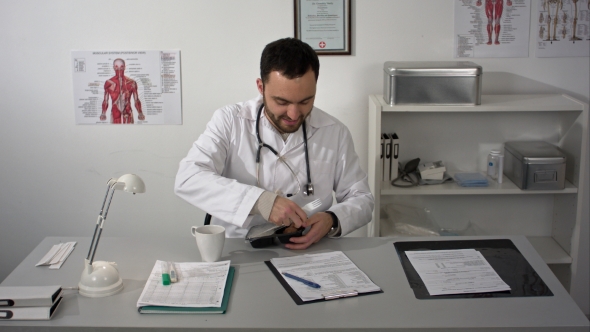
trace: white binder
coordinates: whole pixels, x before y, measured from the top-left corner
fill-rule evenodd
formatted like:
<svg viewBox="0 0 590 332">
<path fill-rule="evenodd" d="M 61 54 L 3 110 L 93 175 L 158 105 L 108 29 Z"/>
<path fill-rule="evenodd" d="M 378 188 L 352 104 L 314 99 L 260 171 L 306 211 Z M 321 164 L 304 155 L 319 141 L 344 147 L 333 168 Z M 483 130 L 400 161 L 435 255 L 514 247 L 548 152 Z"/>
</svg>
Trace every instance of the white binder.
<svg viewBox="0 0 590 332">
<path fill-rule="evenodd" d="M 391 145 L 391 151 L 390 172 L 389 181 L 395 180 L 398 176 L 398 172 L 399 146 L 399 139 L 397 134 L 396 133 L 392 133 L 391 135 L 390 133 Z"/>
<path fill-rule="evenodd" d="M 382 145 L 382 159 L 383 163 L 382 172 L 382 181 L 389 181 L 390 174 L 391 160 L 392 152 L 391 139 L 388 133 L 382 133 L 381 141 Z"/>
<path fill-rule="evenodd" d="M 4 286 L 0 287 L 0 310 L 6 307 L 50 307 L 58 300 L 62 293 L 62 289 L 61 286 L 52 285 L 54 286 Z"/>
<path fill-rule="evenodd" d="M 57 309 L 63 298 L 61 296 L 50 306 L 28 307 L 10 307 L 6 306 L 0 307 L 0 321 L 5 320 L 49 320 L 53 315 Z"/>
</svg>

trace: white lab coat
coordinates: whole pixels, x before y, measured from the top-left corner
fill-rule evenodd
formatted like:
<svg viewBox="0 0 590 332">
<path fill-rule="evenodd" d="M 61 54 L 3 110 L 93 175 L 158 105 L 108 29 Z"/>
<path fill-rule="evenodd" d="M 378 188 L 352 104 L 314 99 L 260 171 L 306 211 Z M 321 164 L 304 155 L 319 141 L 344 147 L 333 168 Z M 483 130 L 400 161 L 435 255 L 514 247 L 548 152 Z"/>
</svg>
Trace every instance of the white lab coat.
<svg viewBox="0 0 590 332">
<path fill-rule="evenodd" d="M 255 121 L 258 109 L 262 102 L 262 95 L 252 100 L 224 107 L 215 112 L 205 131 L 193 145 L 188 154 L 180 163 L 175 183 L 175 193 L 188 202 L 212 215 L 211 223 L 226 227 L 226 237 L 245 237 L 249 227 L 266 222 L 260 215 L 249 215 L 255 203 L 264 190 L 276 192 L 284 196 L 297 190 L 297 182 L 286 166 L 267 148 L 262 148 L 260 168 L 260 188 L 256 186 L 256 163 L 257 143 Z M 367 175 L 360 167 L 350 133 L 341 122 L 315 107 L 306 121 L 307 129 L 311 179 L 314 186 L 314 195 L 306 197 L 303 193 L 307 178 L 302 128 L 290 135 L 285 143 L 277 131 L 262 113 L 259 126 L 261 139 L 285 157 L 301 182 L 301 191 L 295 196 L 289 198 L 300 206 L 319 198 L 323 204 L 313 212 L 330 210 L 337 215 L 341 225 L 341 234 L 344 235 L 370 222 L 375 201 L 369 189 Z M 332 191 L 338 203 L 332 206 L 333 200 Z"/>
</svg>

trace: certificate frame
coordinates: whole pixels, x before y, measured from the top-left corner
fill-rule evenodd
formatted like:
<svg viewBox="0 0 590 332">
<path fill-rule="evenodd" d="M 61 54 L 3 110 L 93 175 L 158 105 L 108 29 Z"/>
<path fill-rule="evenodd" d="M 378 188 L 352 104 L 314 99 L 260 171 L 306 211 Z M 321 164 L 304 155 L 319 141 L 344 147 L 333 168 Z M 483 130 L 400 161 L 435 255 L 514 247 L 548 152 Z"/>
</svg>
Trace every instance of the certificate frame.
<svg viewBox="0 0 590 332">
<path fill-rule="evenodd" d="M 314 49 L 318 55 L 351 55 L 351 0 L 332 0 L 328 1 L 314 0 L 294 0 L 294 32 L 295 38 L 304 41 Z"/>
</svg>

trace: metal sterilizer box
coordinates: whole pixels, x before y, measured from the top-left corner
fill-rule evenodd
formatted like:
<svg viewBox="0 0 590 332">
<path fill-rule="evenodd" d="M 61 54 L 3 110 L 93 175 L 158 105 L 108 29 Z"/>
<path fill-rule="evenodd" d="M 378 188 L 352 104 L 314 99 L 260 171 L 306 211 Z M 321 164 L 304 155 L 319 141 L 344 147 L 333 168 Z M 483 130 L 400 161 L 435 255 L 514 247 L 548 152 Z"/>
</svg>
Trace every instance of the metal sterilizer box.
<svg viewBox="0 0 590 332">
<path fill-rule="evenodd" d="M 519 141 L 505 143 L 504 170 L 504 174 L 517 185 L 520 189 L 541 190 L 565 189 L 566 157 L 562 150 L 553 145 L 543 141 Z"/>
<path fill-rule="evenodd" d="M 385 102 L 391 105 L 398 104 L 460 105 L 481 105 L 482 72 L 482 67 L 472 62 L 467 61 L 453 62 L 449 61 L 435 62 L 401 62 L 389 61 L 384 63 L 384 90 L 383 94 Z"/>
</svg>

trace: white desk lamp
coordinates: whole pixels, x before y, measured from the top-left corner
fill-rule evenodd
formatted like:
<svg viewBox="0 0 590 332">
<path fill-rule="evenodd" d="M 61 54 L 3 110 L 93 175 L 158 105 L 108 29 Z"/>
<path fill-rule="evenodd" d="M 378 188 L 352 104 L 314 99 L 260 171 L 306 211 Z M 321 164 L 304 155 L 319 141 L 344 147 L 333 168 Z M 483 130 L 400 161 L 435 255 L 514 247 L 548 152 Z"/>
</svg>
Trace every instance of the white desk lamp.
<svg viewBox="0 0 590 332">
<path fill-rule="evenodd" d="M 121 190 L 135 194 L 136 193 L 145 193 L 145 185 L 141 178 L 134 174 L 125 174 L 117 179 L 115 178 L 110 179 L 107 184 L 107 190 L 98 217 L 88 255 L 85 261 L 85 266 L 79 284 L 79 293 L 84 296 L 91 297 L 104 297 L 112 295 L 123 289 L 123 283 L 114 262 L 99 261 L 93 262 L 94 257 L 107 215 L 115 190 Z"/>
</svg>

